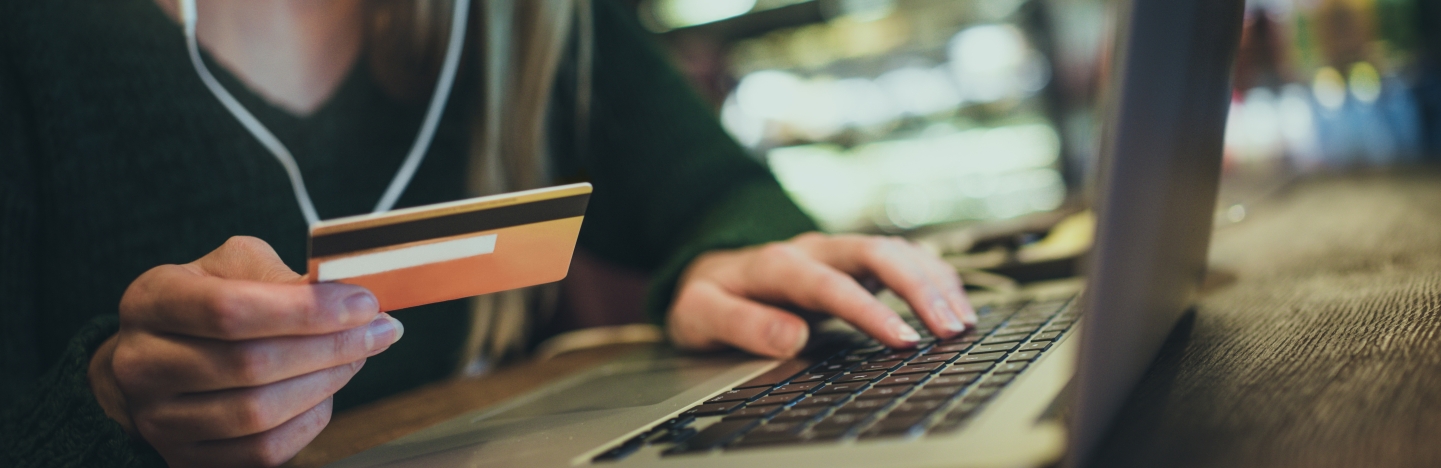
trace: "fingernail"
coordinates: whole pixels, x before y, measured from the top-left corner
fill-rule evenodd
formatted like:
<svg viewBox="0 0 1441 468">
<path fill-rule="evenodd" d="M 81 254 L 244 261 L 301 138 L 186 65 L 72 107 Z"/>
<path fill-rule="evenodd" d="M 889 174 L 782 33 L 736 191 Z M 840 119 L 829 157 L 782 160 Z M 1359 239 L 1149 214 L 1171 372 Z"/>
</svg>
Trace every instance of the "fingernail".
<svg viewBox="0 0 1441 468">
<path fill-rule="evenodd" d="M 352 295 L 344 299 L 343 304 L 346 315 L 373 315 L 379 311 L 378 303 L 373 295 L 367 291 L 363 291 Z"/>
<path fill-rule="evenodd" d="M 792 324 L 780 321 L 776 321 L 771 324 L 768 332 L 770 341 L 785 356 L 792 356 L 798 353 L 804 346 L 808 338 L 808 330 L 804 327 L 797 327 Z"/>
<path fill-rule="evenodd" d="M 932 307 L 934 311 L 942 317 L 948 331 L 955 333 L 961 332 L 965 330 L 965 326 L 957 312 L 945 300 L 938 297 L 933 302 Z"/>
<path fill-rule="evenodd" d="M 961 305 L 960 314 L 962 321 L 971 326 L 975 325 L 978 321 L 978 317 L 974 309 L 963 295 L 958 293 L 952 293 L 950 297 L 952 302 Z"/>
<path fill-rule="evenodd" d="M 919 341 L 921 337 L 917 331 L 900 319 L 896 318 L 892 322 L 891 328 L 893 329 L 894 335 L 897 339 L 910 343 L 915 343 Z"/>
<path fill-rule="evenodd" d="M 364 339 L 367 350 L 375 350 L 378 348 L 388 347 L 399 340 L 403 334 L 404 328 L 402 324 L 388 314 L 381 314 L 369 324 Z"/>
</svg>

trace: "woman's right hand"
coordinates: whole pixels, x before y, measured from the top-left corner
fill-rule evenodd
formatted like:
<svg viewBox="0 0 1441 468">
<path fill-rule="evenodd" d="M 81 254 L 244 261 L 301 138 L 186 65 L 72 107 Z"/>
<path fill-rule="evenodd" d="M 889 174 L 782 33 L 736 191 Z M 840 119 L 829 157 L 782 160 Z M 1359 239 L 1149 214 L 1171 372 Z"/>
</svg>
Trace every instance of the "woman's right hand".
<svg viewBox="0 0 1441 468">
<path fill-rule="evenodd" d="M 329 423 L 333 396 L 361 367 L 367 358 L 383 351 L 400 338 L 404 328 L 391 316 L 379 312 L 376 298 L 362 287 L 335 283 L 309 284 L 284 264 L 268 244 L 256 238 L 238 236 L 191 264 L 157 266 L 131 283 L 120 303 L 121 328 L 93 355 L 89 371 L 92 389 L 108 415 L 155 447 L 171 466 L 274 466 L 288 461 Z"/>
</svg>

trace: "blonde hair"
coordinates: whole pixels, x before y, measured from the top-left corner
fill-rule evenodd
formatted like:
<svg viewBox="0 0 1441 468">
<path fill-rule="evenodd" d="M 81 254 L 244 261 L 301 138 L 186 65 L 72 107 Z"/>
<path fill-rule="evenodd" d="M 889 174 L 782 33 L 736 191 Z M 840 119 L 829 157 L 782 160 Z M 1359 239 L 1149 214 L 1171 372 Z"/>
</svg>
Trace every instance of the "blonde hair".
<svg viewBox="0 0 1441 468">
<path fill-rule="evenodd" d="M 480 60 L 479 100 L 472 105 L 467 188 L 475 196 L 541 187 L 551 183 L 545 125 L 559 68 L 572 34 L 577 34 L 577 60 L 576 147 L 584 148 L 588 130 L 591 15 L 589 0 L 476 0 L 468 42 L 469 60 Z M 454 0 L 371 0 L 367 2 L 366 47 L 370 69 L 386 90 L 398 99 L 419 102 L 428 97 L 441 64 Z M 463 350 L 458 371 L 462 376 L 484 373 L 497 362 L 522 351 L 538 317 L 551 315 L 558 289 L 549 285 L 476 297 L 471 300 L 471 331 Z"/>
</svg>

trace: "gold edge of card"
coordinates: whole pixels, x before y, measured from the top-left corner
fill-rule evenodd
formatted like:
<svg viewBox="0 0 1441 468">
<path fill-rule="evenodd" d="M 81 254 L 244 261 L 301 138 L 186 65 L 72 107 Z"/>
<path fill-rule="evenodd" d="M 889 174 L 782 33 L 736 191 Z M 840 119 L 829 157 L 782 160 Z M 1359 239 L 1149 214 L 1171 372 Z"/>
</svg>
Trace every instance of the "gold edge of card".
<svg viewBox="0 0 1441 468">
<path fill-rule="evenodd" d="M 438 206 L 432 205 L 408 208 L 379 214 L 369 214 L 324 221 L 311 227 L 311 237 L 326 235 L 454 214 L 478 211 L 538 201 L 591 193 L 593 187 L 587 183 L 581 183 L 520 192 L 494 195 L 455 201 L 450 207 L 443 203 Z"/>
</svg>

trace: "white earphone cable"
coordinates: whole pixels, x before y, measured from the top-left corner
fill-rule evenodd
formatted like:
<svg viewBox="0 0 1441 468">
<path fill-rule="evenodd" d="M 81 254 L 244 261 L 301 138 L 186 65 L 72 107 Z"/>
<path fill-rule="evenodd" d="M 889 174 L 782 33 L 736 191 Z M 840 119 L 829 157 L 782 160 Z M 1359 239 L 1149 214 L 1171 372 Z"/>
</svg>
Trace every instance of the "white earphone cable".
<svg viewBox="0 0 1441 468">
<path fill-rule="evenodd" d="M 289 178 L 298 203 L 308 225 L 319 223 L 318 214 L 309 196 L 299 169 L 293 157 L 286 147 L 218 82 L 201 58 L 196 33 L 196 0 L 181 0 L 181 13 L 188 52 L 192 63 L 204 84 L 229 112 L 281 163 Z M 454 82 L 467 25 L 469 0 L 456 0 L 449 41 L 439 80 L 417 138 L 405 160 L 374 210 L 378 213 L 390 210 L 404 191 L 422 160 L 433 138 L 441 114 Z"/>
<path fill-rule="evenodd" d="M 407 186 L 425 155 L 432 140 L 452 88 L 457 73 L 468 21 L 469 0 L 457 0 L 452 13 L 452 23 L 446 53 L 438 82 L 418 136 L 405 160 L 386 191 L 375 207 L 374 213 L 389 211 L 394 205 Z"/>
</svg>

